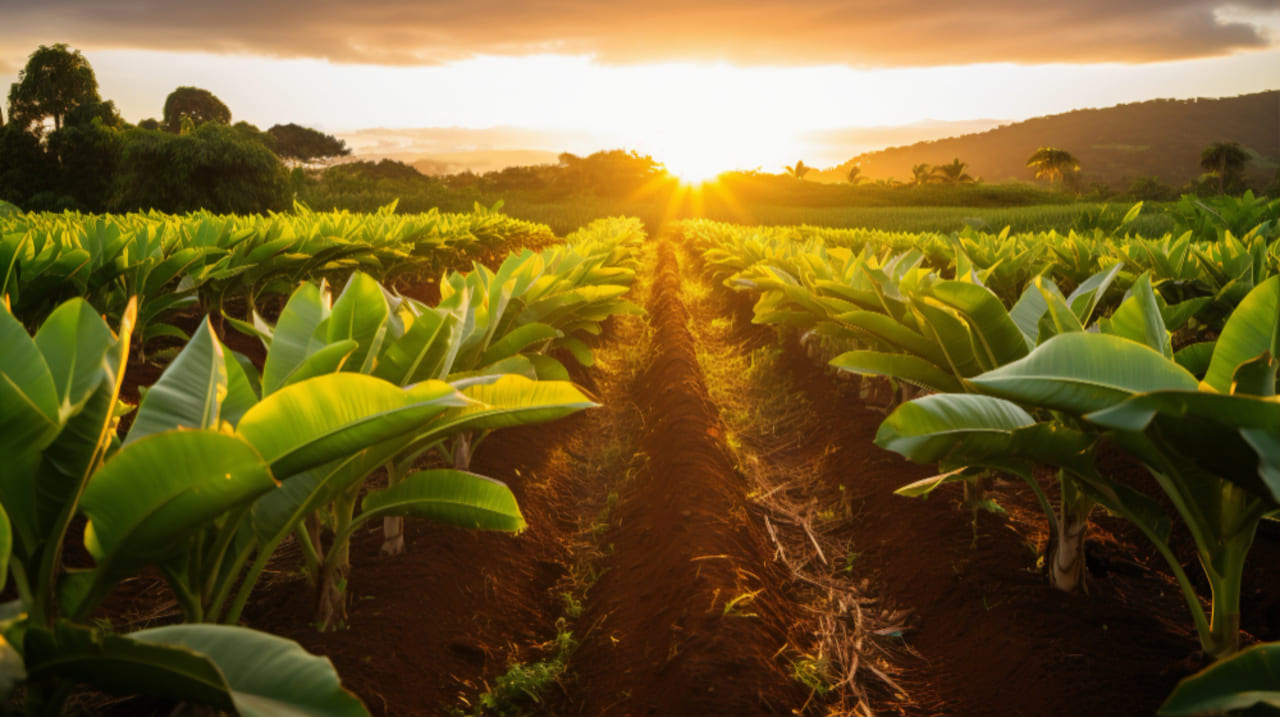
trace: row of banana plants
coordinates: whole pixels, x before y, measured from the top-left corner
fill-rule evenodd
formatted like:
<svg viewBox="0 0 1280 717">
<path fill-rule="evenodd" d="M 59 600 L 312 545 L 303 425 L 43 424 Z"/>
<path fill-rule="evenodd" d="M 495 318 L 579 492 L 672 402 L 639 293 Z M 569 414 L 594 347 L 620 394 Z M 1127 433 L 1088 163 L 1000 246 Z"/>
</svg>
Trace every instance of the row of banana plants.
<svg viewBox="0 0 1280 717">
<path fill-rule="evenodd" d="M 1065 296 L 1048 272 L 1037 273 L 1015 301 L 1007 302 L 987 285 L 995 271 L 974 268 L 969 252 L 956 248 L 954 278 L 946 279 L 916 251 L 831 249 L 812 238 L 787 245 L 753 242 L 762 259 L 727 276 L 729 286 L 758 293 L 755 321 L 796 328 L 842 352 L 830 362 L 840 370 L 907 381 L 932 393 L 899 406 L 882 424 L 876 443 L 919 462 L 938 464 L 943 473 L 899 490 L 903 495 L 923 495 L 953 480 L 975 484 L 987 469 L 1020 475 L 1044 509 L 1051 538 L 1046 564 L 1052 584 L 1067 591 L 1081 587 L 1083 574 L 1083 547 L 1091 513 L 1099 506 L 1137 525 L 1167 561 L 1184 594 L 1204 651 L 1213 658 L 1230 657 L 1239 647 L 1239 602 L 1247 555 L 1259 523 L 1280 510 L 1280 404 L 1275 393 L 1280 337 L 1280 276 L 1254 282 L 1239 300 L 1224 295 L 1185 297 L 1186 278 L 1139 272 L 1110 307 L 1102 300 L 1123 278 L 1125 265 L 1119 262 L 1084 278 Z M 1145 464 L 1163 495 L 1152 495 L 1098 470 L 1094 456 L 1103 443 L 1118 446 Z M 1160 506 L 1167 503 L 1190 534 L 1211 592 L 1209 613 L 1169 543 L 1171 519 Z M 1173 337 L 1194 317 L 1222 301 L 1232 302 L 1216 339 L 1191 343 L 1175 354 Z M 736 243 L 707 241 L 700 238 L 710 270 L 723 272 Z M 1034 475 L 1037 467 L 1056 468 L 1060 502 L 1054 507 Z M 1228 235 L 1219 245 L 1194 248 L 1197 256 L 1220 256 L 1231 248 Z"/>
<path fill-rule="evenodd" d="M 84 297 L 97 309 L 117 322 L 129 300 L 138 297 L 139 311 L 136 329 L 140 343 L 162 336 L 188 337 L 170 321 L 176 313 L 196 307 L 205 312 L 223 314 L 229 299 L 242 299 L 251 311 L 265 294 L 287 295 L 301 279 L 344 276 L 358 269 L 385 281 L 405 272 L 434 274 L 446 267 L 465 265 L 472 256 L 526 246 L 545 246 L 555 241 L 548 227 L 504 216 L 497 209 L 478 206 L 473 213 L 396 215 L 393 204 L 374 214 L 316 213 L 299 204 L 292 213 L 263 216 L 216 216 L 204 212 L 175 217 L 154 212 L 122 215 L 13 214 L 0 218 L 0 295 L 8 295 L 12 312 L 33 327 L 57 305 L 72 297 Z"/>
<path fill-rule="evenodd" d="M 23 684 L 27 714 L 57 715 L 74 684 L 174 698 L 250 715 L 359 715 L 368 713 L 340 684 L 328 660 L 308 655 L 292 642 L 236 626 L 253 587 L 279 545 L 294 539 L 319 590 L 321 619 L 334 626 L 346 615 L 342 592 L 350 539 L 357 527 L 377 518 L 423 517 L 465 527 L 518 531 L 525 522 L 508 486 L 465 469 L 472 450 L 493 429 L 556 419 L 595 404 L 570 383 L 556 355 L 591 362 L 582 336 L 596 332 L 607 315 L 634 309 L 621 298 L 634 273 L 633 247 L 643 236 L 638 224 L 619 220 L 590 227 L 562 247 L 514 255 L 497 270 L 445 277 L 456 290 L 434 308 L 398 296 L 358 272 L 331 303 L 324 282 L 299 287 L 274 327 L 257 320 L 268 350 L 262 372 L 221 343 L 207 319 L 148 391 L 122 439 L 116 429 L 122 413 L 119 397 L 138 305 L 128 305 L 116 332 L 82 298 L 65 302 L 30 335 L 6 305 L 0 313 L 0 448 L 9 463 L 0 479 L 0 569 L 12 580 L 19 598 L 1 609 L 0 692 Z M 89 621 L 119 582 L 145 569 L 158 569 L 178 598 L 186 623 L 121 635 Z M 417 457 L 436 448 L 453 458 L 454 467 L 414 469 Z M 77 565 L 63 557 L 66 543 L 82 539 L 93 565 Z M 394 480 L 373 486 L 369 478 L 386 465 Z"/>
<path fill-rule="evenodd" d="M 1007 305 L 1015 304 L 1035 278 L 1043 276 L 1069 294 L 1099 272 L 1120 266 L 1111 296 L 1103 297 L 1106 314 L 1140 275 L 1148 272 L 1160 292 L 1172 303 L 1205 297 L 1209 299 L 1197 309 L 1194 324 L 1216 331 L 1237 303 L 1255 286 L 1280 272 L 1280 244 L 1263 224 L 1238 237 L 1225 230 L 1218 241 L 1198 241 L 1192 232 L 1152 239 L 1095 232 L 1091 235 L 1046 233 L 1011 234 L 1007 229 L 995 235 L 970 229 L 951 235 L 894 233 L 862 229 L 830 229 L 810 227 L 744 227 L 705 220 L 690 220 L 678 223 L 677 231 L 705 250 L 705 258 L 720 279 L 764 263 L 802 274 L 805 257 L 820 253 L 844 267 L 869 255 L 884 259 L 916 250 L 923 265 L 953 278 L 972 272 Z M 1139 216 L 1141 204 L 1131 208 L 1121 227 Z"/>
</svg>

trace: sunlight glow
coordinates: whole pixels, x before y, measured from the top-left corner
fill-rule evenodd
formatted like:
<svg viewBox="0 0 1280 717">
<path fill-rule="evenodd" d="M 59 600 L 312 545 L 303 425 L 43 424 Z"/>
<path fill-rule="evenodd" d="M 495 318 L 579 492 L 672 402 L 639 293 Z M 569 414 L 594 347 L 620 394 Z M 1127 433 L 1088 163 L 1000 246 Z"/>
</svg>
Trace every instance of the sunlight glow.
<svg viewBox="0 0 1280 717">
<path fill-rule="evenodd" d="M 547 146 L 505 142 L 452 148 L 424 147 L 421 152 L 532 149 L 583 154 L 603 149 L 632 149 L 649 155 L 686 179 L 704 178 L 725 170 L 761 168 L 774 173 L 802 158 L 810 166 L 830 166 L 850 157 L 852 150 L 814 139 L 815 133 L 845 127 L 894 126 L 926 120 L 996 119 L 1013 121 L 1035 115 L 1163 97 L 1226 96 L 1274 88 L 1280 81 L 1279 49 L 1216 58 L 1147 64 L 1035 65 L 990 64 L 883 69 L 830 66 L 792 67 L 740 67 L 725 63 L 672 62 L 622 66 L 601 64 L 589 56 L 539 55 L 520 57 L 481 57 L 420 67 L 337 64 L 321 60 L 134 50 L 94 50 L 86 53 L 97 73 L 102 95 L 113 100 L 129 122 L 161 115 L 166 94 L 182 84 L 210 89 L 232 109 L 234 120 L 246 120 L 264 128 L 289 121 L 336 133 L 366 128 L 524 129 L 557 134 Z M 21 56 L 1 58 L 0 88 L 15 80 Z"/>
<path fill-rule="evenodd" d="M 713 179 L 720 174 L 731 170 L 773 166 L 795 161 L 795 144 L 789 133 L 782 131 L 767 133 L 741 124 L 726 121 L 717 128 L 696 126 L 667 128 L 639 141 L 637 150 L 664 164 L 669 171 L 686 182 L 695 184 Z"/>
</svg>

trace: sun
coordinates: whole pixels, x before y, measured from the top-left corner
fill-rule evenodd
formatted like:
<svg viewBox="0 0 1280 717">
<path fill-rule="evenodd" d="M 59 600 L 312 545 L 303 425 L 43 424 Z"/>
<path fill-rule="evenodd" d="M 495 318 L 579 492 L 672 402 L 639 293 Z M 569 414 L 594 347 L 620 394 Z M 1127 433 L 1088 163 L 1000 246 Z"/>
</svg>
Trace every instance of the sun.
<svg viewBox="0 0 1280 717">
<path fill-rule="evenodd" d="M 668 171 L 686 183 L 694 185 L 711 181 L 721 174 L 729 171 L 759 168 L 776 171 L 800 158 L 793 133 L 770 125 L 766 118 L 759 116 L 749 120 L 711 112 L 703 112 L 657 118 L 646 127 L 638 144 L 640 151 L 665 166 Z"/>
<path fill-rule="evenodd" d="M 665 166 L 669 172 L 687 184 L 700 184 L 712 181 L 725 172 L 741 167 L 743 158 L 740 154 L 736 157 L 725 150 L 701 145 L 679 143 L 656 153 L 654 158 Z"/>
<path fill-rule="evenodd" d="M 655 160 L 663 164 L 669 172 L 688 184 L 700 184 L 715 180 L 721 174 L 732 170 L 745 169 L 769 163 L 761 161 L 761 137 L 736 129 L 730 125 L 718 129 L 683 127 L 664 132 L 652 138 L 649 151 Z"/>
</svg>

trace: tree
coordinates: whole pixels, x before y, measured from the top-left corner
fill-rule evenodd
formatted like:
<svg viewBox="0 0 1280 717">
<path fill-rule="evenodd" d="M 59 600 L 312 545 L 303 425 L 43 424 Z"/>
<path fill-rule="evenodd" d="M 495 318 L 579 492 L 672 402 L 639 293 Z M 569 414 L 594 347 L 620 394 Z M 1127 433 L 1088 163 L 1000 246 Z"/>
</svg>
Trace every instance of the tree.
<svg viewBox="0 0 1280 717">
<path fill-rule="evenodd" d="M 1052 147 L 1040 147 L 1027 159 L 1027 166 L 1035 170 L 1035 178 L 1048 178 L 1051 184 L 1063 179 L 1065 174 L 1077 172 L 1080 168 L 1078 160 L 1068 151 Z"/>
<path fill-rule="evenodd" d="M 847 181 L 854 186 L 858 184 L 866 179 L 861 172 L 860 166 L 854 164 L 848 171 L 847 176 Z"/>
<path fill-rule="evenodd" d="M 955 157 L 952 163 L 944 165 L 939 165 L 933 168 L 931 176 L 935 177 L 944 183 L 951 184 L 972 183 L 976 181 L 973 177 L 964 171 L 968 164 Z"/>
<path fill-rule="evenodd" d="M 109 206 L 114 211 L 129 211 L 152 208 L 171 213 L 178 213 L 204 209 L 219 213 L 247 214 L 286 209 L 291 195 L 288 174 L 278 158 L 265 146 L 244 136 L 239 130 L 216 122 L 206 122 L 185 135 L 137 129 L 128 131 L 112 189 Z"/>
<path fill-rule="evenodd" d="M 124 134 L 112 125 L 109 118 L 94 117 L 90 122 L 70 122 L 61 129 L 50 134 L 47 143 L 47 154 L 57 168 L 57 193 L 72 200 L 77 208 L 95 212 L 105 211 L 109 194 L 120 160 L 124 143 Z"/>
<path fill-rule="evenodd" d="M 931 179 L 933 174 L 933 167 L 925 162 L 912 166 L 913 183 L 918 186 L 928 183 Z"/>
<path fill-rule="evenodd" d="M 785 168 L 788 174 L 796 179 L 801 180 L 811 171 L 811 167 L 806 166 L 802 160 L 797 162 L 794 166 L 786 166 Z"/>
<path fill-rule="evenodd" d="M 11 85 L 8 100 L 11 123 L 38 136 L 43 135 L 45 122 L 52 118 L 55 130 L 61 129 L 67 115 L 81 105 L 101 102 L 97 81 L 91 66 L 78 50 L 71 50 L 67 45 L 59 43 L 51 46 L 41 46 L 30 56 L 26 66 L 19 74 L 18 81 Z"/>
<path fill-rule="evenodd" d="M 164 104 L 163 119 L 164 128 L 171 133 L 181 133 L 184 118 L 189 118 L 194 128 L 208 122 L 215 122 L 225 125 L 231 124 L 231 111 L 221 100 L 207 90 L 199 88 L 183 86 L 176 89 L 168 95 Z"/>
<path fill-rule="evenodd" d="M 275 138 L 275 153 L 282 159 L 304 165 L 316 162 L 322 163 L 333 158 L 351 155 L 351 150 L 343 140 L 316 130 L 291 123 L 286 125 L 275 125 L 268 129 L 266 133 Z"/>
<path fill-rule="evenodd" d="M 44 150 L 38 137 L 25 131 L 14 122 L 0 129 L 0 200 L 4 200 L 28 209 L 33 209 L 29 198 L 52 191 L 56 179 L 57 167 Z"/>
<path fill-rule="evenodd" d="M 1219 141 L 1214 143 L 1202 151 L 1200 164 L 1201 168 L 1218 179 L 1218 193 L 1224 193 L 1228 187 L 1239 182 L 1245 166 L 1251 157 L 1238 142 Z"/>
</svg>

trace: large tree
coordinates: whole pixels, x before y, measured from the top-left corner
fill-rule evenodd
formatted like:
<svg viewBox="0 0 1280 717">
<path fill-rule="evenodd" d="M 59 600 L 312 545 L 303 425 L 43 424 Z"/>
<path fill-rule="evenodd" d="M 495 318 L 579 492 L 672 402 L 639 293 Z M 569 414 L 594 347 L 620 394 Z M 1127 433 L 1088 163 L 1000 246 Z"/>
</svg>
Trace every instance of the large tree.
<svg viewBox="0 0 1280 717">
<path fill-rule="evenodd" d="M 321 162 L 338 157 L 350 155 L 351 151 L 344 141 L 317 130 L 291 123 L 286 125 L 277 124 L 268 129 L 267 133 L 276 139 L 274 150 L 278 156 L 287 161 L 302 164 Z"/>
<path fill-rule="evenodd" d="M 112 190 L 110 208 L 116 212 L 152 208 L 174 213 L 205 209 L 220 213 L 256 213 L 287 208 L 291 193 L 287 172 L 276 156 L 261 143 L 245 136 L 240 130 L 211 121 L 184 135 L 137 129 L 128 132 Z"/>
<path fill-rule="evenodd" d="M 925 162 L 912 166 L 913 184 L 919 186 L 927 183 L 931 180 L 933 173 L 933 167 Z"/>
<path fill-rule="evenodd" d="M 171 133 L 178 133 L 182 131 L 184 118 L 190 120 L 193 129 L 208 122 L 215 122 L 225 125 L 231 124 L 231 111 L 221 100 L 206 89 L 184 86 L 176 89 L 168 95 L 164 104 L 163 119 L 164 128 Z"/>
<path fill-rule="evenodd" d="M 1040 147 L 1027 159 L 1027 166 L 1035 170 L 1036 178 L 1048 178 L 1051 184 L 1062 180 L 1067 174 L 1079 171 L 1080 167 L 1078 160 L 1068 151 L 1053 147 Z"/>
<path fill-rule="evenodd" d="M 45 121 L 52 119 L 55 130 L 61 129 L 68 114 L 82 105 L 101 103 L 96 78 L 91 66 L 79 51 L 70 49 L 67 45 L 59 43 L 51 46 L 41 46 L 31 54 L 25 67 L 18 75 L 18 81 L 11 85 L 8 100 L 11 123 L 38 136 L 43 134 Z"/>
<path fill-rule="evenodd" d="M 1239 143 L 1220 141 L 1214 143 L 1202 151 L 1200 165 L 1204 171 L 1218 178 L 1218 193 L 1224 193 L 1228 187 L 1238 182 L 1249 159 L 1249 155 Z"/>
</svg>

